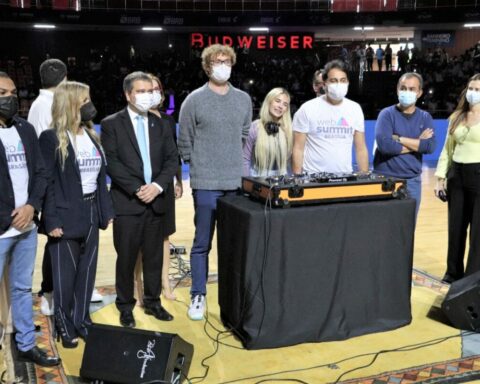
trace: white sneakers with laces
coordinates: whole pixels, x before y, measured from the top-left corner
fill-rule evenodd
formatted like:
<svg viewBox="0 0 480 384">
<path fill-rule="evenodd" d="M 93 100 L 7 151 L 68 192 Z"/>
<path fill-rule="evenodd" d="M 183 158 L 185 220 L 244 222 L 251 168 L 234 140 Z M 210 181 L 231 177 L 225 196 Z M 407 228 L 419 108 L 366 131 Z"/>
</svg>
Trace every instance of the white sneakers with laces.
<svg viewBox="0 0 480 384">
<path fill-rule="evenodd" d="M 206 300 L 204 295 L 195 295 L 192 299 L 191 303 L 188 310 L 188 315 L 191 320 L 203 320 L 205 312 Z"/>
</svg>

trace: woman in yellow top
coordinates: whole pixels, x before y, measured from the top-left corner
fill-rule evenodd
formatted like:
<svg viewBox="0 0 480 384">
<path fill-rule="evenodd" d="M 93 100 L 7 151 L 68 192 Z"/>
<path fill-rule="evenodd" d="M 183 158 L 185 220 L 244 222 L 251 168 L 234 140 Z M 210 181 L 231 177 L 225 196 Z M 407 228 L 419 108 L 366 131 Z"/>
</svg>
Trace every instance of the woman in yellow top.
<svg viewBox="0 0 480 384">
<path fill-rule="evenodd" d="M 458 106 L 449 119 L 449 126 L 446 141 L 438 162 L 436 171 L 437 183 L 435 190 L 435 195 L 444 201 L 448 201 L 448 245 L 447 268 L 443 281 L 449 283 L 480 270 L 480 73 L 470 78 L 468 85 L 462 92 Z M 465 270 L 463 262 L 468 228 L 470 237 L 468 258 Z"/>
</svg>

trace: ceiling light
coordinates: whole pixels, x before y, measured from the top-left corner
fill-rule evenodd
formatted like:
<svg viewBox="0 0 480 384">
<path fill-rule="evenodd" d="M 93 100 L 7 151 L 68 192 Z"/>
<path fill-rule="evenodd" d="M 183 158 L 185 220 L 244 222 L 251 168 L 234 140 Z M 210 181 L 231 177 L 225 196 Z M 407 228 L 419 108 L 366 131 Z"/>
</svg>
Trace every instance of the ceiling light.
<svg viewBox="0 0 480 384">
<path fill-rule="evenodd" d="M 49 24 L 34 24 L 34 28 L 41 29 L 55 29 L 56 27 L 55 25 Z"/>
<path fill-rule="evenodd" d="M 141 30 L 146 31 L 162 31 L 163 29 L 162 27 L 158 27 L 152 26 L 148 27 L 146 26 L 141 28 L 143 29 Z"/>
<path fill-rule="evenodd" d="M 269 30 L 269 28 L 267 27 L 251 27 L 250 26 L 249 31 L 254 32 L 268 32 Z"/>
</svg>

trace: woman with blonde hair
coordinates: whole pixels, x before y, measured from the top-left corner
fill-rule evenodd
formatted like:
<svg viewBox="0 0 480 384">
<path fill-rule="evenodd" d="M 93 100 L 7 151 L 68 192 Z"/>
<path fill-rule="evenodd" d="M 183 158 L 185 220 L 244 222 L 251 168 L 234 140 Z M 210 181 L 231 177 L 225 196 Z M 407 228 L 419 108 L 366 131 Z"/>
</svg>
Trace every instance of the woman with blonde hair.
<svg viewBox="0 0 480 384">
<path fill-rule="evenodd" d="M 274 88 L 268 93 L 263 102 L 260 112 L 260 118 L 252 123 L 248 137 L 243 148 L 244 172 L 244 176 L 265 176 L 284 175 L 290 171 L 290 161 L 293 143 L 292 124 L 290 109 L 290 94 L 283 88 Z"/>
<path fill-rule="evenodd" d="M 106 183 L 106 163 L 102 148 L 93 127 L 92 119 L 96 116 L 96 110 L 90 99 L 89 86 L 78 82 L 68 81 L 56 87 L 53 100 L 51 128 L 41 133 L 40 145 L 47 172 L 48 183 L 41 221 L 42 230 L 49 236 L 49 250 L 52 257 L 55 308 L 54 312 L 57 334 L 65 348 L 75 348 L 78 344 L 78 337 L 86 339 L 91 321 L 89 314 L 89 304 L 95 280 L 99 239 L 99 228 L 104 229 L 113 221 L 114 214 Z"/>
<path fill-rule="evenodd" d="M 436 172 L 437 182 L 434 194 L 443 201 L 448 201 L 448 239 L 447 270 L 443 278 L 444 283 L 451 283 L 455 281 L 480 270 L 480 74 L 476 74 L 469 79 L 467 86 L 461 93 L 460 100 L 456 109 L 449 118 L 449 126 L 444 147 L 439 159 Z M 466 267 L 464 270 L 464 257 L 468 227 L 469 229 L 469 248 Z"/>
<path fill-rule="evenodd" d="M 169 236 L 176 232 L 175 221 L 175 210 L 168 210 L 168 217 L 163 218 L 165 219 L 164 247 L 162 273 L 162 286 L 163 296 L 169 300 L 175 300 L 176 297 L 172 290 L 169 277 L 170 261 L 170 245 Z M 160 110 L 165 99 L 162 83 L 158 77 L 151 74 L 148 74 L 152 81 L 153 85 L 152 102 L 152 107 L 148 110 L 161 119 L 163 123 L 163 128 L 171 130 L 176 144 L 177 139 L 176 130 L 176 123 L 172 116 L 165 113 Z M 170 189 L 166 192 L 172 195 L 167 197 L 171 200 L 181 198 L 183 194 L 182 173 L 181 162 L 179 158 L 179 166 L 177 170 L 175 185 L 174 190 Z M 143 293 L 141 253 L 140 252 L 135 268 L 135 278 L 137 289 L 138 302 L 143 306 Z"/>
</svg>

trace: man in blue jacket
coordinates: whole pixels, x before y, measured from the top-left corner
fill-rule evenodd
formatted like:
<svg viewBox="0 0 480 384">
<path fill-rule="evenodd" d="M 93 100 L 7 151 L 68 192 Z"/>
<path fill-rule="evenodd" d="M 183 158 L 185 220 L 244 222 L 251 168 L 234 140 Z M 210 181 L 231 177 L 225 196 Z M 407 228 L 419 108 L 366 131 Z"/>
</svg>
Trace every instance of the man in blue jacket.
<svg viewBox="0 0 480 384">
<path fill-rule="evenodd" d="M 433 153 L 437 145 L 435 136 L 432 116 L 427 112 L 416 107 L 416 101 L 422 96 L 423 78 L 417 73 L 410 72 L 402 75 L 398 81 L 397 90 L 399 103 L 384 109 L 379 114 L 375 127 L 375 135 L 377 146 L 374 158 L 374 168 L 375 172 L 388 176 L 406 179 L 408 195 L 416 200 L 416 216 L 417 216 L 421 198 L 421 179 L 423 154 Z"/>
<path fill-rule="evenodd" d="M 18 359 L 44 366 L 53 366 L 59 364 L 60 358 L 49 356 L 35 345 L 35 326 L 33 320 L 32 281 L 37 247 L 37 228 L 33 220 L 41 207 L 46 187 L 46 177 L 37 137 L 33 126 L 26 121 L 17 117 L 18 103 L 16 87 L 11 78 L 5 72 L 0 72 L 0 183 L 2 190 L 0 197 L 0 282 L 3 276 L 3 272 L 8 273 L 13 325 L 17 332 L 15 338 L 19 352 Z"/>
</svg>

